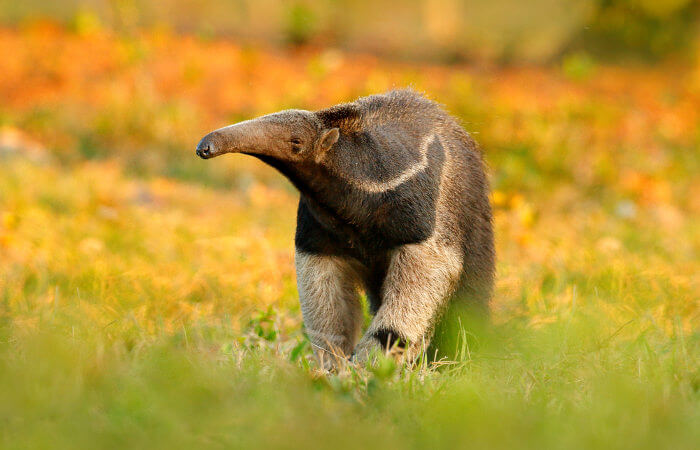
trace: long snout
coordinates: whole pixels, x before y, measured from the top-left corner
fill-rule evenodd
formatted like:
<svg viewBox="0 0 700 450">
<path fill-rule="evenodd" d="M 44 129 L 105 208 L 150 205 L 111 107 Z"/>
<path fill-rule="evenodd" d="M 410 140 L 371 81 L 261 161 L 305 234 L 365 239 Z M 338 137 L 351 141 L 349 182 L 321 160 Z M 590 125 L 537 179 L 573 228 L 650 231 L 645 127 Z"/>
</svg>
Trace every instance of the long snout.
<svg viewBox="0 0 700 450">
<path fill-rule="evenodd" d="M 196 149 L 196 154 L 203 159 L 209 159 L 227 153 L 250 152 L 254 153 L 260 149 L 266 146 L 265 134 L 267 127 L 264 122 L 259 119 L 253 119 L 218 129 L 209 133 L 201 139 Z"/>
</svg>

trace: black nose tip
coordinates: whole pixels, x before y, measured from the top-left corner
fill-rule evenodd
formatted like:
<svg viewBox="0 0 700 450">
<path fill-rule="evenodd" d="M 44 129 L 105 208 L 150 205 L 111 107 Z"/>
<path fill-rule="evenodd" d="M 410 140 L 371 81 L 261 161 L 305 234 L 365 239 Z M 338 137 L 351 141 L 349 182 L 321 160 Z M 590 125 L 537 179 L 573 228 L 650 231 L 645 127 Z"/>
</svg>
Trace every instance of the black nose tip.
<svg viewBox="0 0 700 450">
<path fill-rule="evenodd" d="M 196 149 L 196 153 L 200 158 L 206 159 L 212 156 L 213 152 L 213 145 L 204 138 L 198 145 Z"/>
</svg>

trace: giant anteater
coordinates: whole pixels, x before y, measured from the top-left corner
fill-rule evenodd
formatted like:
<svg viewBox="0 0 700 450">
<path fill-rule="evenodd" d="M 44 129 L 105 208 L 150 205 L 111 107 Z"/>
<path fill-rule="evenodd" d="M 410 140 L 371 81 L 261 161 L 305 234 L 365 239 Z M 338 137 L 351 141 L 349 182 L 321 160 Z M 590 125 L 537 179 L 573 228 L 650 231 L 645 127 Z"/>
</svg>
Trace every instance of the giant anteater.
<svg viewBox="0 0 700 450">
<path fill-rule="evenodd" d="M 457 301 L 487 308 L 492 291 L 494 271 L 494 250 L 489 189 L 480 152 L 468 133 L 440 106 L 412 90 L 395 90 L 382 95 L 373 95 L 318 111 L 286 110 L 215 130 L 202 138 L 195 152 L 205 160 L 226 153 L 242 153 L 252 155 L 282 172 L 300 191 L 295 242 L 297 281 L 305 328 L 321 362 L 327 368 L 334 367 L 340 358 L 350 356 L 363 363 L 376 350 L 401 347 L 405 356 L 412 359 L 429 343 L 439 318 L 448 305 Z M 363 317 L 359 289 L 365 291 L 374 318 L 360 339 Z"/>
</svg>

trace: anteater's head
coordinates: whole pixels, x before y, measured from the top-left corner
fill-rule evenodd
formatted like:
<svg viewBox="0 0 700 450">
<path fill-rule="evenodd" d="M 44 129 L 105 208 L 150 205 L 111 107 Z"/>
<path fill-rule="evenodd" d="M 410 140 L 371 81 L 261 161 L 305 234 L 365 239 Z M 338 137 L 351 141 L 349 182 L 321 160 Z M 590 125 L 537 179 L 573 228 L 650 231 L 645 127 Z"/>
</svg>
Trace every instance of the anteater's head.
<svg viewBox="0 0 700 450">
<path fill-rule="evenodd" d="M 202 158 L 207 159 L 227 153 L 242 153 L 256 156 L 268 161 L 273 160 L 284 163 L 308 161 L 316 159 L 336 143 L 339 137 L 339 128 L 328 128 L 323 126 L 321 121 L 315 113 L 303 110 L 287 110 L 231 125 L 214 131 L 206 135 L 199 143 L 196 149 L 196 154 Z"/>
</svg>

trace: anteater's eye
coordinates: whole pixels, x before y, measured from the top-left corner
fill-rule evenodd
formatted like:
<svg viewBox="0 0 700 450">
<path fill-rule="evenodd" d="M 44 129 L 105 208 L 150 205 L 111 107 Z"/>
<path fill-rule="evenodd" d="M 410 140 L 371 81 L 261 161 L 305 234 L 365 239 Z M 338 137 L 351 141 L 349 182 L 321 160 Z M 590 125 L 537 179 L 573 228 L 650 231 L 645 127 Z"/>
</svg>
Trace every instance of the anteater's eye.
<svg viewBox="0 0 700 450">
<path fill-rule="evenodd" d="M 295 153 L 299 153 L 302 149 L 302 143 L 301 139 L 297 138 L 292 138 L 290 141 L 292 145 L 291 147 L 293 152 Z"/>
</svg>

